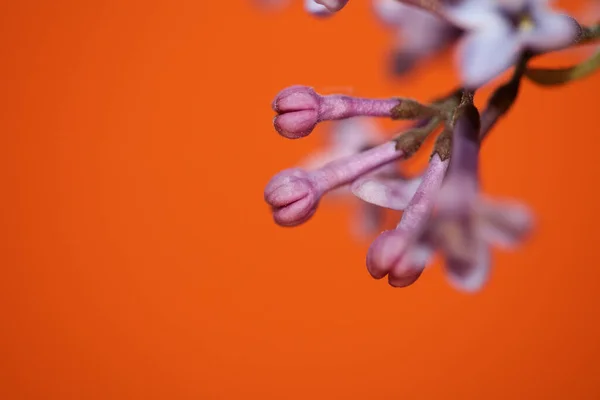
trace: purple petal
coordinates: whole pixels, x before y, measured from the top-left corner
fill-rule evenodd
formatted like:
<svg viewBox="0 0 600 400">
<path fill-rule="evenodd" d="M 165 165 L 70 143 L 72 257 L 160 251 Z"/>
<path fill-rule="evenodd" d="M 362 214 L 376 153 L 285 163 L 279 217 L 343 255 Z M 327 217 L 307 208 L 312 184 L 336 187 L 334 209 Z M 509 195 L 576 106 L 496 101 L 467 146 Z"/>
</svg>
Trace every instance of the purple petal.
<svg viewBox="0 0 600 400">
<path fill-rule="evenodd" d="M 497 11 L 495 0 L 463 0 L 459 2 L 450 3 L 443 10 L 444 17 L 454 25 L 465 30 L 481 30 L 494 29 L 497 25 L 502 24 L 502 18 Z"/>
<path fill-rule="evenodd" d="M 330 136 L 331 146 L 340 150 L 341 152 L 354 153 L 358 152 L 366 147 L 375 145 L 379 143 L 383 140 L 383 136 L 374 122 L 369 118 L 356 117 L 334 122 L 333 121 L 330 132 Z"/>
<path fill-rule="evenodd" d="M 404 210 L 407 206 L 421 183 L 421 178 L 405 180 L 400 177 L 391 178 L 374 176 L 376 177 L 365 177 L 354 182 L 351 187 L 353 194 L 359 198 L 367 202 L 378 206 L 395 210 Z"/>
<path fill-rule="evenodd" d="M 522 33 L 522 36 L 524 45 L 532 50 L 541 52 L 557 50 L 567 47 L 575 42 L 581 29 L 573 18 L 567 15 L 557 13 L 541 8 L 536 8 L 533 16 L 535 25 L 534 29 Z"/>
<path fill-rule="evenodd" d="M 349 0 L 316 0 L 316 2 L 325 6 L 329 11 L 333 12 L 337 12 L 341 10 L 346 4 Z"/>
<path fill-rule="evenodd" d="M 325 6 L 318 3 L 314 0 L 305 0 L 304 5 L 305 11 L 315 16 L 320 17 L 328 17 L 332 15 L 333 13 L 326 8 Z"/>
<path fill-rule="evenodd" d="M 406 21 L 402 28 L 402 36 L 404 40 L 403 48 L 415 52 L 422 54 L 429 54 L 439 50 L 453 38 L 451 27 L 449 23 L 430 13 L 416 9 L 410 15 L 410 19 Z"/>
<path fill-rule="evenodd" d="M 519 245 L 531 231 L 534 224 L 532 215 L 528 208 L 521 204 L 516 202 L 500 201 L 488 199 L 481 199 L 477 211 L 480 219 L 478 228 L 482 237 L 486 242 L 508 249 L 512 249 Z"/>
<path fill-rule="evenodd" d="M 370 119 L 358 117 L 333 122 L 326 133 L 328 137 L 328 142 L 322 151 L 311 153 L 300 165 L 309 170 L 320 168 L 330 162 L 359 153 L 369 147 L 372 147 L 382 142 L 384 138 L 382 136 Z"/>
<path fill-rule="evenodd" d="M 373 0 L 373 9 L 377 18 L 384 24 L 394 27 L 402 24 L 406 20 L 405 16 L 410 13 L 411 9 L 412 8 L 396 0 Z"/>
<path fill-rule="evenodd" d="M 450 283 L 457 289 L 467 292 L 475 292 L 481 289 L 487 281 L 490 273 L 491 260 L 489 248 L 483 240 L 477 239 L 472 253 L 467 257 L 446 257 L 446 267 Z"/>
<path fill-rule="evenodd" d="M 489 29 L 469 34 L 463 40 L 458 55 L 458 61 L 461 73 L 461 78 L 465 86 L 471 89 L 479 88 L 502 73 L 516 62 L 522 49 L 521 43 L 518 36 L 506 24 L 493 29 Z"/>
<path fill-rule="evenodd" d="M 370 238 L 379 232 L 383 223 L 385 209 L 368 203 L 360 202 L 357 206 L 357 208 L 353 215 L 351 222 L 351 230 L 354 236 L 360 240 Z"/>
</svg>

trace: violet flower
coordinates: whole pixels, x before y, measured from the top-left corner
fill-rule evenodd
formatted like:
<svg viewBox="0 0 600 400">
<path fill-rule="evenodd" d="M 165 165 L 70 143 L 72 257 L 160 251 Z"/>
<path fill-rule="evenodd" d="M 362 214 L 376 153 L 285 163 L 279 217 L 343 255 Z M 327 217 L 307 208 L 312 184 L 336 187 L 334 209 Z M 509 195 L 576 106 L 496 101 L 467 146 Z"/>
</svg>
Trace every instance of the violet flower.
<svg viewBox="0 0 600 400">
<path fill-rule="evenodd" d="M 532 228 L 532 218 L 528 210 L 520 204 L 490 200 L 479 195 L 478 169 L 480 145 L 480 127 L 479 114 L 473 105 L 467 105 L 458 110 L 461 115 L 457 118 L 453 137 L 452 156 L 447 177 L 437 197 L 435 213 L 419 235 L 402 261 L 404 268 L 429 257 L 436 251 L 440 251 L 443 255 L 450 282 L 459 289 L 470 292 L 480 290 L 487 281 L 490 268 L 490 247 L 494 245 L 510 249 L 519 244 L 526 236 Z"/>
<path fill-rule="evenodd" d="M 397 31 L 397 42 L 393 52 L 393 71 L 399 75 L 409 71 L 420 61 L 443 51 L 459 37 L 461 31 L 447 21 L 436 15 L 414 6 L 404 4 L 397 0 L 374 0 L 374 11 L 381 22 Z"/>
<path fill-rule="evenodd" d="M 445 17 L 458 27 L 466 31 L 458 56 L 461 78 L 465 87 L 472 89 L 480 87 L 516 63 L 523 51 L 544 52 L 559 50 L 567 47 L 576 41 L 581 29 L 575 20 L 569 16 L 558 13 L 550 8 L 547 0 L 464 0 L 455 4 L 446 6 L 444 10 Z"/>
</svg>

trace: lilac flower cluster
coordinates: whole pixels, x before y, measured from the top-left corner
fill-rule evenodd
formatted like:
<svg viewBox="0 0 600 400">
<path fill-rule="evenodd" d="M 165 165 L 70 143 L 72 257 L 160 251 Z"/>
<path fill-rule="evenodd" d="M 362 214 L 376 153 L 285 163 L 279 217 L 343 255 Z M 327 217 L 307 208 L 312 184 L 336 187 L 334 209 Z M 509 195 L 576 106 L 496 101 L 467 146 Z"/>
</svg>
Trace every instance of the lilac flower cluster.
<svg viewBox="0 0 600 400">
<path fill-rule="evenodd" d="M 329 150 L 313 157 L 306 164 L 307 168 L 292 168 L 277 173 L 265 187 L 264 198 L 271 208 L 275 222 L 281 226 L 292 227 L 306 222 L 314 215 L 323 196 L 328 193 L 346 191 L 362 201 L 364 212 L 373 218 L 379 218 L 382 209 L 402 210 L 402 216 L 396 228 L 379 234 L 369 248 L 366 261 L 368 271 L 376 279 L 387 277 L 391 286 L 402 287 L 415 283 L 435 253 L 442 256 L 449 280 L 458 289 L 470 292 L 480 290 L 488 280 L 490 268 L 490 249 L 494 246 L 510 250 L 519 245 L 533 229 L 533 218 L 527 207 L 515 202 L 489 198 L 479 191 L 479 159 L 482 142 L 502 116 L 510 110 L 518 95 L 521 79 L 526 78 L 543 85 L 565 84 L 600 68 L 600 57 L 596 54 L 575 67 L 551 70 L 529 68 L 528 62 L 538 55 L 596 41 L 600 36 L 600 25 L 583 26 L 572 17 L 552 9 L 547 0 L 375 0 L 377 15 L 388 24 L 400 27 L 409 44 L 402 50 L 398 70 L 414 65 L 419 59 L 456 44 L 457 63 L 461 85 L 455 91 L 430 102 L 422 102 L 409 98 L 368 99 L 341 95 L 321 95 L 307 86 L 291 86 L 281 91 L 273 101 L 274 127 L 281 136 L 291 139 L 303 138 L 312 133 L 321 121 L 336 121 Z M 407 159 L 417 152 L 426 139 L 438 134 L 427 168 L 418 177 L 409 179 L 398 173 L 397 162 Z M 364 119 L 368 117 L 415 121 L 412 126 L 391 140 L 384 140 Z M 352 5 L 346 0 L 306 0 L 305 7 L 310 13 L 321 16 L 334 14 Z M 473 105 L 476 91 L 513 67 L 512 77 L 495 89 L 481 112 Z"/>
</svg>

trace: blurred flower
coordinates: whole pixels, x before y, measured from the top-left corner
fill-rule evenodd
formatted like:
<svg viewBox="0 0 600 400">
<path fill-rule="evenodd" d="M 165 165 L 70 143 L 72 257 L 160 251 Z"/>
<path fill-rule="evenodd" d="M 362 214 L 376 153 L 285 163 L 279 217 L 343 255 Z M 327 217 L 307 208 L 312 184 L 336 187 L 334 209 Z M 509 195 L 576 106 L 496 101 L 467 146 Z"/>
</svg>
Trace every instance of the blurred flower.
<svg viewBox="0 0 600 400">
<path fill-rule="evenodd" d="M 574 43 L 580 33 L 580 27 L 574 19 L 566 15 L 560 14 L 549 8 L 547 0 L 464 0 L 456 4 L 446 6 L 444 12 L 447 19 L 466 32 L 461 44 L 461 48 L 458 56 L 462 80 L 465 86 L 473 89 L 483 85 L 516 63 L 522 53 L 526 50 L 537 52 L 544 52 L 562 49 Z"/>
<path fill-rule="evenodd" d="M 373 5 L 376 16 L 381 22 L 397 31 L 397 42 L 393 52 L 393 73 L 402 74 L 411 70 L 421 60 L 437 54 L 450 46 L 459 36 L 462 31 L 438 16 L 416 7 L 404 4 L 397 0 L 374 0 Z"/>
<path fill-rule="evenodd" d="M 479 114 L 473 105 L 469 104 L 460 108 L 453 135 L 452 156 L 447 177 L 437 197 L 435 213 L 411 245 L 400 264 L 409 266 L 428 258 L 436 251 L 440 251 L 444 257 L 450 281 L 458 288 L 465 291 L 477 291 L 486 283 L 490 267 L 490 246 L 496 245 L 506 248 L 512 248 L 519 244 L 532 228 L 532 217 L 525 207 L 516 203 L 498 202 L 482 198 L 478 191 L 478 172 L 480 141 L 480 127 Z"/>
</svg>

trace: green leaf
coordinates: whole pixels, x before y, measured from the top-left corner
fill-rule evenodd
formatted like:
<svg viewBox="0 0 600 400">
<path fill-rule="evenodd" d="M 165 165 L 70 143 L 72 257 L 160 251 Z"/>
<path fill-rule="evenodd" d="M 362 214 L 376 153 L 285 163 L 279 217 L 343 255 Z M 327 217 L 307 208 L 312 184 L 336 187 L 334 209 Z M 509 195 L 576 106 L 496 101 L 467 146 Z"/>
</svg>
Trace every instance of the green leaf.
<svg viewBox="0 0 600 400">
<path fill-rule="evenodd" d="M 561 85 L 580 79 L 584 78 L 590 75 L 600 68 L 600 49 L 592 56 L 581 63 L 571 67 L 555 69 L 529 68 L 525 71 L 525 76 L 530 80 L 537 84 L 546 86 L 553 85 Z"/>
</svg>

